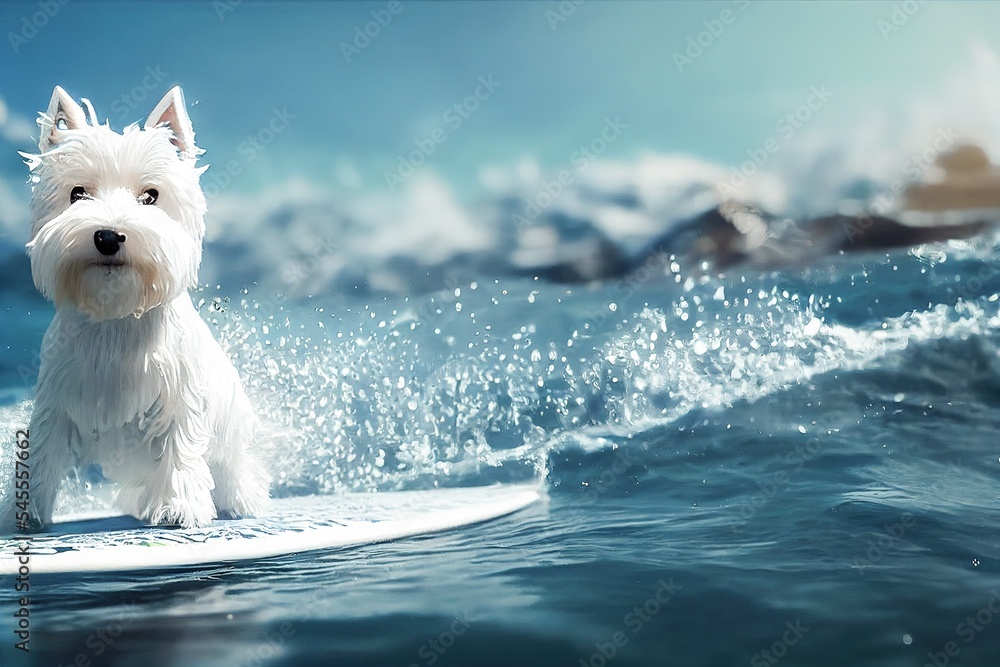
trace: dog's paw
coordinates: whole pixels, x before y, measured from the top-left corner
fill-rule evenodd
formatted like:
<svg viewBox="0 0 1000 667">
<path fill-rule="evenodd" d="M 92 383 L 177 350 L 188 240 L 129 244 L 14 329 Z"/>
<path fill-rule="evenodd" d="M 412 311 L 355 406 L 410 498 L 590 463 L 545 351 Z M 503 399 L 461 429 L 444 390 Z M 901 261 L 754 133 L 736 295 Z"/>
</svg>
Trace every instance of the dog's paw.
<svg viewBox="0 0 1000 667">
<path fill-rule="evenodd" d="M 206 507 L 204 503 L 184 501 L 177 499 L 151 508 L 146 516 L 140 517 L 154 525 L 175 525 L 184 528 L 192 528 L 208 526 L 216 516 L 214 505 L 210 503 Z"/>
<path fill-rule="evenodd" d="M 270 481 L 264 469 L 256 461 L 245 460 L 238 470 L 229 469 L 219 470 L 216 476 L 216 486 L 212 494 L 221 516 L 229 518 L 243 518 L 257 516 L 266 508 L 270 500 L 269 490 Z"/>
<path fill-rule="evenodd" d="M 162 486 L 138 486 L 126 487 L 119 492 L 116 503 L 120 509 L 133 516 L 154 525 L 174 525 L 186 528 L 207 526 L 216 517 L 215 506 L 212 500 L 210 488 L 193 485 L 178 485 L 186 492 L 182 495 L 172 492 L 157 493 L 154 489 L 160 489 Z"/>
<path fill-rule="evenodd" d="M 52 520 L 45 521 L 33 513 L 30 513 L 27 519 L 15 518 L 18 513 L 14 511 L 13 506 L 10 510 L 0 511 L 0 535 L 11 536 L 19 534 L 28 534 L 44 532 Z"/>
<path fill-rule="evenodd" d="M 270 500 L 267 486 L 255 485 L 251 488 L 242 488 L 227 498 L 225 503 L 220 502 L 219 513 L 222 518 L 245 518 L 257 516 L 264 510 Z"/>
</svg>

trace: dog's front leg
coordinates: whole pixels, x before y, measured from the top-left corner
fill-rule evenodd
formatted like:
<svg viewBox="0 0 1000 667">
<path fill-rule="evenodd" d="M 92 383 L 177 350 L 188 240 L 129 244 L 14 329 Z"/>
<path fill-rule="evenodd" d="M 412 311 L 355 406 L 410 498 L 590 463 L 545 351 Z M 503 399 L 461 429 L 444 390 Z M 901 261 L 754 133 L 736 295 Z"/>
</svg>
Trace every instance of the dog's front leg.
<svg viewBox="0 0 1000 667">
<path fill-rule="evenodd" d="M 165 421 L 158 419 L 159 425 L 146 433 L 142 446 L 154 460 L 152 473 L 147 477 L 134 479 L 119 492 L 118 503 L 123 510 L 138 518 L 157 524 L 178 524 L 184 527 L 205 526 L 216 517 L 212 493 L 214 484 L 206 456 L 208 444 L 212 434 L 206 430 L 195 415 L 175 415 Z"/>
<path fill-rule="evenodd" d="M 27 451 L 27 457 L 14 466 L 15 479 L 8 501 L 0 512 L 0 529 L 10 533 L 15 527 L 20 530 L 40 530 L 51 523 L 54 504 L 60 486 L 74 463 L 72 440 L 78 437 L 76 428 L 67 414 L 57 409 L 45 408 L 36 404 L 25 441 L 28 445 L 15 451 Z M 23 523 L 19 520 L 24 509 L 26 503 L 29 521 Z"/>
</svg>

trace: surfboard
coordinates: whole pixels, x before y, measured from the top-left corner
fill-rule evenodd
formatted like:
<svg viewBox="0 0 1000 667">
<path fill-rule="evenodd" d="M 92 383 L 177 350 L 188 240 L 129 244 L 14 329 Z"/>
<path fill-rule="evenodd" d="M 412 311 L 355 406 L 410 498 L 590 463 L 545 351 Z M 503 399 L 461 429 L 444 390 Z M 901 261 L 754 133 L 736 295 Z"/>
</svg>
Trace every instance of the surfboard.
<svg viewBox="0 0 1000 667">
<path fill-rule="evenodd" d="M 540 499 L 538 485 L 530 484 L 376 493 L 354 493 L 335 496 L 313 496 L 275 499 L 266 513 L 258 518 L 215 521 L 207 527 L 190 529 L 146 525 L 131 517 L 116 516 L 70 515 L 55 518 L 49 531 L 33 535 L 17 535 L 0 539 L 0 575 L 13 575 L 26 566 L 31 574 L 134 571 L 185 567 L 262 559 L 323 549 L 358 546 L 449 530 L 495 519 L 515 512 Z"/>
</svg>

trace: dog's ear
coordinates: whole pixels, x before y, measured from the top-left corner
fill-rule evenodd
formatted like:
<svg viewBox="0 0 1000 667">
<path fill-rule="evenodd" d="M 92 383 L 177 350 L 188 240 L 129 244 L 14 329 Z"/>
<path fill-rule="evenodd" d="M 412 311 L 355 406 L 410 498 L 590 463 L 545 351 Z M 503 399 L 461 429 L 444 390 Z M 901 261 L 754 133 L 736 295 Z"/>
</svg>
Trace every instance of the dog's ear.
<svg viewBox="0 0 1000 667">
<path fill-rule="evenodd" d="M 165 125 L 173 134 L 171 142 L 181 152 L 183 157 L 193 158 L 202 152 L 195 146 L 193 126 L 187 113 L 182 91 L 179 86 L 174 86 L 157 105 L 144 124 L 144 129 L 148 130 Z"/>
<path fill-rule="evenodd" d="M 74 130 L 87 126 L 87 121 L 83 109 L 59 86 L 55 86 L 47 111 L 41 115 L 38 121 L 41 132 L 39 142 L 40 152 L 44 153 L 57 144 L 63 139 L 62 130 Z"/>
</svg>

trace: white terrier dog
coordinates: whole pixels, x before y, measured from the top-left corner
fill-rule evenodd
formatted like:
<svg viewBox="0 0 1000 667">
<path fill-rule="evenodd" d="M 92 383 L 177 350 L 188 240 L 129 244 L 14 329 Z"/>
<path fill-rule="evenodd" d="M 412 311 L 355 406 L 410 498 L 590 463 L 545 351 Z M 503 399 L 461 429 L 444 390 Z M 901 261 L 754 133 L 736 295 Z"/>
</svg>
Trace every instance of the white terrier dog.
<svg viewBox="0 0 1000 667">
<path fill-rule="evenodd" d="M 120 484 L 116 502 L 123 511 L 155 524 L 205 525 L 218 515 L 247 516 L 260 511 L 268 499 L 268 475 L 248 449 L 258 422 L 235 369 L 193 306 L 188 290 L 196 286 L 205 229 L 206 200 L 199 186 L 198 150 L 179 86 L 169 91 L 140 129 L 134 124 L 120 134 L 97 124 L 93 107 L 84 99 L 85 111 L 57 86 L 47 111 L 38 121 L 41 131 L 38 155 L 23 154 L 32 172 L 32 239 L 27 245 L 35 286 L 56 305 L 56 314 L 42 343 L 40 371 L 30 429 L 30 517 L 34 528 L 50 524 L 58 486 L 75 463 L 98 463 L 106 477 Z"/>
</svg>

